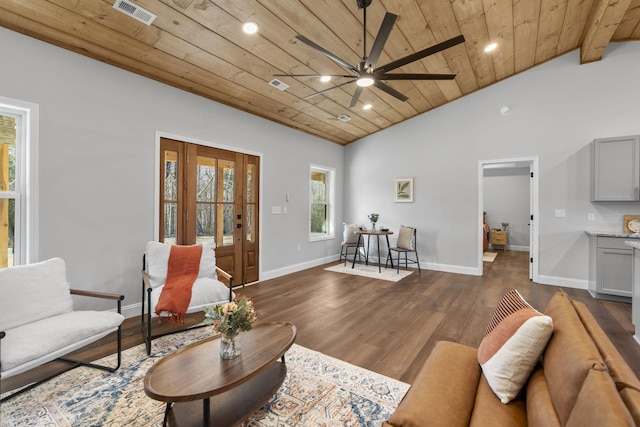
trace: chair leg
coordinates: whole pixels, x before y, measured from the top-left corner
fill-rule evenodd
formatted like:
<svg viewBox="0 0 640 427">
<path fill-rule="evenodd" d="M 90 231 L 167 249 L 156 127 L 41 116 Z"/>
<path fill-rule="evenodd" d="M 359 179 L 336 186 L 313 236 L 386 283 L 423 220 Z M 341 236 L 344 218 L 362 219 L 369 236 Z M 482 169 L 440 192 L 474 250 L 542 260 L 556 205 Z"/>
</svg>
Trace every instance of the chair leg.
<svg viewBox="0 0 640 427">
<path fill-rule="evenodd" d="M 415 252 L 416 257 L 416 261 L 418 268 L 420 274 L 421 272 L 421 271 L 419 259 L 417 250 L 417 248 Z"/>
</svg>

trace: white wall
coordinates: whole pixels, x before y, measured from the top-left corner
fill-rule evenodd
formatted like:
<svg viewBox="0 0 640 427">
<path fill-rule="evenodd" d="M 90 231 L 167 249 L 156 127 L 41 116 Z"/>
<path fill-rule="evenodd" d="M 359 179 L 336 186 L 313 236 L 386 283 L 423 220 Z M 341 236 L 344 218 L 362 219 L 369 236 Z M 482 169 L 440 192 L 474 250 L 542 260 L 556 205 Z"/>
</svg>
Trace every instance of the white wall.
<svg viewBox="0 0 640 427">
<path fill-rule="evenodd" d="M 346 147 L 345 164 L 347 175 L 345 217 L 354 222 L 365 221 L 367 212 L 380 211 L 380 221 L 397 229 L 399 224 L 411 224 L 418 228 L 420 257 L 428 268 L 477 274 L 479 241 L 478 194 L 478 165 L 479 161 L 539 156 L 540 176 L 540 253 L 539 264 L 540 282 L 585 288 L 588 274 L 588 241 L 584 230 L 622 231 L 622 215 L 640 212 L 639 203 L 590 203 L 589 198 L 589 141 L 599 137 L 640 134 L 640 42 L 609 44 L 602 61 L 579 65 L 579 52 L 575 51 L 393 127 L 369 136 Z M 415 204 L 394 204 L 392 190 L 395 177 L 415 177 Z M 509 104 L 513 110 L 507 115 L 500 115 L 499 108 Z M 566 210 L 566 218 L 555 218 L 554 211 L 561 208 Z M 587 222 L 587 212 L 596 213 L 596 222 Z"/>
<path fill-rule="evenodd" d="M 343 178 L 343 147 L 70 52 L 0 27 L 0 57 L 4 58 L 0 70 L 0 96 L 36 103 L 40 107 L 39 234 L 39 260 L 59 256 L 66 259 L 71 286 L 126 294 L 125 307 L 140 302 L 141 259 L 145 244 L 154 237 L 154 177 L 156 131 L 262 154 L 261 280 L 321 263 L 337 256 L 340 239 L 308 243 L 308 180 L 310 163 L 336 168 L 337 185 L 337 222 L 342 223 Z M 287 206 L 288 215 L 271 215 L 271 206 Z M 284 200 L 286 192 L 290 195 L 289 203 Z"/>
<path fill-rule="evenodd" d="M 502 222 L 508 223 L 508 249 L 529 251 L 530 244 L 529 229 L 530 216 L 531 212 L 530 205 L 530 172 L 528 167 L 524 168 L 485 169 L 483 181 L 483 207 L 487 214 L 487 222 L 491 229 L 497 228 L 502 229 Z"/>
</svg>

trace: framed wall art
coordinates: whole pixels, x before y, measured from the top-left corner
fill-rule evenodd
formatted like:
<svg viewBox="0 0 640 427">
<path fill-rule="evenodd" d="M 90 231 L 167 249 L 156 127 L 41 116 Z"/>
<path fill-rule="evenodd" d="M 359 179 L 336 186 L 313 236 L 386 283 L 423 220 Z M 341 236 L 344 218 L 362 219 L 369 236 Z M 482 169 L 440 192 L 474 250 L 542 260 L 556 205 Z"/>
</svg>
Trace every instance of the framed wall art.
<svg viewBox="0 0 640 427">
<path fill-rule="evenodd" d="M 414 178 L 397 178 L 395 181 L 395 192 L 394 190 L 395 198 L 395 202 L 414 202 Z"/>
</svg>

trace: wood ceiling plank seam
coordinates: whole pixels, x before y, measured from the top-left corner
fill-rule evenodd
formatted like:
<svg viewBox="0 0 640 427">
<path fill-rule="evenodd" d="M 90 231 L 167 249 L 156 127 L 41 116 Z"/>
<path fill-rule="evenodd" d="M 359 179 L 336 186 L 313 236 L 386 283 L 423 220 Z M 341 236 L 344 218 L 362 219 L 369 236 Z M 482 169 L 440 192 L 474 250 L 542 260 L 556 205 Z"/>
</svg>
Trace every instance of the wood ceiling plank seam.
<svg viewBox="0 0 640 427">
<path fill-rule="evenodd" d="M 536 43 L 538 36 L 541 0 L 514 0 L 513 6 L 514 8 L 514 39 L 515 73 L 519 73 L 532 67 L 535 65 L 535 59 Z"/>
<path fill-rule="evenodd" d="M 448 0 L 436 0 L 428 2 L 421 2 L 420 7 L 427 21 L 427 23 L 432 30 L 438 27 L 438 34 L 434 33 L 434 35 L 438 41 L 444 41 L 463 33 L 456 20 L 456 17 L 451 4 Z M 442 52 L 444 58 L 452 71 L 458 73 L 456 77 L 455 81 L 459 88 L 461 94 L 467 94 L 479 89 L 479 84 L 472 66 L 467 49 L 465 45 L 473 39 L 467 33 L 465 43 L 446 50 Z"/>
<path fill-rule="evenodd" d="M 464 44 L 467 50 L 477 80 L 480 87 L 485 87 L 495 82 L 496 78 L 493 62 L 490 57 L 484 54 L 484 48 L 489 42 L 489 35 L 482 0 L 466 0 L 464 1 L 452 1 L 452 8 L 463 34 L 474 34 L 475 38 L 469 41 Z"/>
<path fill-rule="evenodd" d="M 420 2 L 419 6 L 426 21 L 434 36 L 435 41 L 442 42 L 450 39 L 462 33 L 454 14 L 450 1 L 437 0 L 429 2 Z M 453 89 L 447 96 L 450 101 L 456 99 L 464 94 L 475 90 L 478 87 L 474 72 L 462 72 L 466 69 L 470 70 L 471 64 L 465 47 L 458 47 L 450 49 L 433 56 L 440 57 L 446 62 L 448 68 L 453 72 L 458 74 L 455 79 L 457 88 Z M 451 52 L 457 50 L 458 54 L 453 56 Z M 435 32 L 437 28 L 437 36 Z"/>
<path fill-rule="evenodd" d="M 289 26 L 294 33 L 302 34 L 324 48 L 330 51 L 339 57 L 355 66 L 358 63 L 353 60 L 360 57 L 360 54 L 347 43 L 330 30 L 320 21 L 315 12 L 302 3 L 300 3 L 300 7 L 293 8 L 277 1 L 276 2 L 261 0 L 260 3 L 270 10 L 278 14 L 285 24 Z M 327 63 L 334 65 L 334 62 L 323 56 L 318 54 L 316 55 L 312 49 L 297 42 L 297 51 L 290 52 L 294 56 L 300 56 L 306 51 L 308 56 L 313 59 L 318 58 Z M 305 24 L 304 31 L 296 31 L 296 27 L 299 27 L 301 23 Z M 334 11 L 334 17 L 344 17 L 345 14 Z M 349 103 L 353 94 L 352 91 L 343 90 L 349 95 Z M 313 30 L 314 27 L 321 27 L 323 30 Z M 320 74 L 323 73 L 316 69 L 314 71 Z M 377 101 L 383 102 L 381 98 Z"/>
<path fill-rule="evenodd" d="M 587 26 L 587 31 L 581 49 L 581 63 L 586 63 L 601 60 L 604 51 L 620 23 L 624 14 L 628 9 L 632 0 L 596 0 L 592 9 L 593 13 L 590 17 L 590 21 Z"/>
<path fill-rule="evenodd" d="M 89 20 L 83 20 L 81 16 L 50 3 L 47 9 L 50 13 L 55 13 L 57 17 L 67 19 L 73 22 L 72 19 L 76 15 L 81 22 L 73 28 L 80 28 L 87 27 L 87 31 L 93 35 L 101 32 L 96 28 L 102 26 Z M 256 97 L 255 94 L 251 94 L 252 105 L 260 110 L 259 115 L 265 116 L 274 121 L 280 121 L 282 110 L 274 108 L 273 103 L 266 98 L 261 96 Z M 222 96 L 217 96 L 213 99 L 227 105 L 233 106 L 243 111 L 247 110 L 247 104 L 236 101 L 244 99 L 237 90 L 228 90 L 220 92 L 219 89 L 223 89 L 225 85 L 218 85 L 218 89 L 214 93 L 222 93 Z M 154 49 L 139 42 L 144 48 L 136 50 L 138 54 L 133 57 L 125 55 L 120 55 L 131 61 L 148 65 L 158 70 L 158 73 L 162 72 L 166 73 L 166 67 L 161 66 L 167 63 L 167 57 L 155 63 L 147 63 L 140 60 L 142 57 L 151 58 L 153 57 L 145 54 L 144 49 Z M 198 74 L 196 69 L 186 69 L 183 67 L 176 67 L 182 70 L 180 73 L 167 73 L 177 77 L 178 80 L 188 80 L 192 86 L 197 82 L 184 78 L 188 75 L 194 76 Z M 168 78 L 161 81 L 191 92 L 195 93 L 189 84 L 178 83 L 176 79 Z M 89 45 L 104 49 L 104 52 L 119 52 L 119 49 L 113 50 L 106 46 L 93 42 L 90 40 L 84 40 Z M 324 132 L 341 139 L 353 140 L 353 135 L 346 137 L 336 133 L 333 129 L 324 129 Z M 114 31 L 104 27 L 106 32 L 110 32 L 109 36 L 102 37 L 98 37 L 98 40 L 102 40 L 113 41 L 115 37 Z M 122 60 L 115 63 L 126 69 L 131 70 L 136 68 Z M 201 79 L 205 81 L 210 81 L 210 73 L 207 72 L 208 78 Z M 148 77 L 153 73 L 147 72 L 141 75 Z M 296 125 L 294 121 L 290 121 L 288 126 Z M 209 86 L 200 84 L 201 89 Z M 313 129 L 313 127 L 305 127 L 308 129 Z M 129 40 L 130 44 L 136 44 Z M 29 11 L 34 12 L 33 8 Z M 323 123 L 319 122 L 316 126 Z M 81 49 L 79 53 L 84 52 Z M 233 102 L 228 99 L 233 99 Z M 56 8 L 52 10 L 51 7 Z"/>
<path fill-rule="evenodd" d="M 373 94 L 371 98 L 372 102 L 380 113 L 382 110 L 389 121 L 396 123 L 405 119 L 405 116 L 401 114 L 391 105 L 387 103 L 381 98 Z M 337 89 L 322 96 L 328 97 L 334 100 L 345 109 L 349 104 L 353 95 L 352 91 L 348 91 L 345 89 Z M 289 42 L 287 43 L 282 43 L 280 47 L 285 46 L 287 52 L 296 59 L 296 55 L 301 55 L 304 50 L 304 45 L 295 42 L 293 43 Z M 317 92 L 326 87 L 319 88 L 316 83 L 314 88 L 313 82 L 305 82 L 295 79 L 306 86 L 312 88 Z M 294 33 L 293 22 L 294 18 L 287 18 L 282 21 L 284 25 L 288 26 Z M 309 51 L 309 58 L 313 58 L 308 62 L 317 62 L 315 58 L 321 59 L 321 55 L 313 55 L 313 51 Z M 320 67 L 316 67 L 310 66 L 311 71 L 320 74 L 325 71 L 320 72 Z M 304 20 L 308 18 L 307 14 L 312 14 L 308 10 L 304 16 L 302 22 L 309 22 Z M 284 16 L 287 17 L 287 14 L 279 13 L 280 19 Z M 336 63 L 327 59 L 331 66 Z M 273 11 L 267 8 L 264 9 L 270 11 L 273 15 Z M 341 73 L 345 71 L 340 66 Z M 276 67 L 282 69 L 281 64 Z M 349 110 L 353 113 L 355 110 Z M 284 11 L 289 10 L 285 8 Z M 287 12 L 290 14 L 294 12 Z M 306 65 L 312 65 L 308 63 Z"/>
<path fill-rule="evenodd" d="M 515 67 L 513 35 L 513 4 L 511 0 L 484 0 L 483 5 L 490 41 L 498 44 L 497 49 L 490 53 L 493 60 L 497 81 L 502 80 L 514 74 Z"/>
<path fill-rule="evenodd" d="M 394 13 L 398 18 L 391 33 L 377 62 L 378 67 L 415 52 L 405 35 L 397 25 L 403 21 L 402 14 L 397 10 L 387 7 L 382 0 L 377 0 L 383 7 L 367 7 L 367 50 L 371 50 L 379 29 L 374 23 L 382 22 L 387 12 Z M 404 81 L 395 81 L 386 83 L 409 98 L 405 103 L 410 105 L 414 111 L 408 112 L 409 118 L 434 107 L 428 96 L 430 82 Z M 346 7 L 351 10 L 360 24 L 359 30 L 362 34 L 362 25 L 364 25 L 364 15 L 355 5 L 355 0 L 342 0 Z M 406 65 L 394 71 L 400 73 L 423 73 L 426 69 L 419 61 Z M 391 102 L 398 103 L 397 99 Z"/>
<path fill-rule="evenodd" d="M 227 74 L 237 73 L 238 78 L 236 83 L 242 83 L 242 87 L 254 92 L 260 93 L 260 87 L 264 82 L 260 80 L 256 82 L 246 81 L 241 76 L 245 74 L 240 70 L 235 68 L 234 65 L 226 63 L 218 58 L 214 67 L 208 67 L 206 61 L 214 57 L 208 53 L 169 33 L 165 32 L 162 38 L 158 43 L 157 47 L 168 54 L 178 57 L 195 66 L 207 69 L 224 67 L 228 68 Z M 324 120 L 335 118 L 335 115 L 329 115 L 324 110 L 306 107 L 296 109 L 299 111 L 305 113 L 317 119 Z M 358 138 L 368 134 L 365 130 L 354 124 L 350 123 L 348 125 L 342 126 L 342 130 Z M 287 106 L 292 96 L 296 102 L 297 100 L 294 95 L 287 94 L 274 88 L 272 91 L 282 92 L 282 94 L 278 93 L 272 94 L 269 98 L 277 101 L 281 104 Z"/>
<path fill-rule="evenodd" d="M 408 55 L 416 51 L 403 29 L 410 18 L 402 13 L 398 7 L 393 8 L 379 0 L 382 7 L 367 7 L 367 22 L 382 22 L 387 12 L 393 13 L 398 17 L 376 65 L 380 66 Z M 414 108 L 416 114 L 432 109 L 435 105 L 430 100 L 431 96 L 437 100 L 445 101 L 444 95 L 440 94 L 440 89 L 431 82 L 427 81 L 395 81 L 386 83 L 409 98 L 407 102 Z M 420 60 L 406 65 L 393 71 L 399 73 L 424 73 L 428 71 Z M 367 44 L 367 49 L 370 50 L 379 30 L 379 26 L 368 25 L 367 30 L 372 42 Z M 419 32 L 417 27 L 408 32 L 413 36 Z M 351 0 L 352 5 L 356 2 Z"/>
<path fill-rule="evenodd" d="M 182 79 L 174 74 L 166 72 L 160 69 L 139 62 L 118 53 L 78 38 L 55 28 L 44 25 L 39 22 L 15 13 L 10 10 L 0 8 L 4 12 L 0 13 L 0 25 L 9 29 L 57 46 L 76 53 L 171 86 L 211 99 L 239 110 L 245 111 L 245 103 L 234 103 L 235 98 L 228 93 L 220 92 L 208 87 L 192 82 L 188 84 L 181 83 Z M 281 113 L 279 122 L 286 126 L 301 130 L 307 133 L 312 134 L 340 145 L 345 145 L 352 141 L 348 138 L 333 136 L 328 137 L 325 133 L 314 128 L 302 126 Z M 275 122 L 272 111 L 264 110 L 257 104 L 252 111 L 246 111 L 253 114 Z M 129 65 L 126 61 L 130 61 L 135 65 Z M 227 100 L 225 102 L 217 100 Z"/>
<path fill-rule="evenodd" d="M 536 49 L 535 63 L 540 64 L 549 60 L 558 54 L 558 47 L 563 24 L 565 20 L 567 8 L 567 0 L 542 0 L 541 4 L 540 21 L 540 27 L 538 33 L 538 37 Z"/>
<path fill-rule="evenodd" d="M 168 44 L 163 46 L 159 45 L 155 47 L 162 51 L 185 61 L 223 79 L 222 81 L 230 81 L 254 93 L 264 96 L 265 92 L 269 94 L 267 97 L 283 105 L 295 104 L 300 102 L 299 98 L 292 94 L 275 88 L 267 87 L 263 79 L 257 76 L 250 70 L 238 68 L 238 64 L 230 63 L 223 58 L 213 54 L 209 50 L 210 60 L 218 60 L 217 67 L 210 67 L 197 60 L 197 56 L 185 57 L 181 56 L 179 51 L 165 52 L 160 47 L 168 48 Z M 184 41 L 189 45 L 199 49 L 201 47 L 193 45 L 192 41 L 196 36 L 189 29 L 184 33 L 173 34 L 176 28 L 181 28 L 185 25 L 177 25 L 181 22 L 184 23 L 192 18 L 185 16 L 178 21 L 179 17 L 173 16 L 166 18 L 167 10 L 162 10 L 158 15 L 154 24 L 164 32 Z M 356 139 L 366 135 L 366 130 L 351 124 L 342 127 L 341 131 L 349 133 Z M 316 120 L 323 121 L 323 115 L 327 119 L 336 117 L 320 110 L 315 110 L 311 116 Z M 227 75 L 220 75 L 221 69 L 228 69 Z M 303 108 L 297 108 L 300 113 L 310 114 Z M 304 103 L 307 107 L 313 104 Z"/>
<path fill-rule="evenodd" d="M 343 2 L 332 8 L 330 4 L 325 1 L 319 2 L 315 0 L 300 0 L 326 30 L 320 31 L 312 37 L 307 36 L 307 33 L 303 34 L 319 45 L 355 66 L 362 58 L 362 51 L 356 53 L 356 47 L 362 46 L 362 24 L 356 19 L 352 8 L 348 8 Z M 401 102 L 379 90 L 369 88 L 366 96 L 376 96 L 401 114 L 404 119 L 415 116 L 418 112 L 410 103 Z M 370 29 L 376 26 L 373 22 L 382 22 L 369 17 L 368 11 L 367 44 L 369 50 L 373 42 Z M 343 53 L 332 39 L 338 39 L 342 45 L 351 46 L 351 42 L 356 44 L 352 49 L 352 54 L 347 56 Z M 337 25 L 335 16 L 350 17 L 351 25 Z M 356 39 L 350 39 L 357 32 L 361 33 Z M 323 23 L 322 18 L 328 20 L 327 24 Z M 352 5 L 355 9 L 355 0 Z M 341 8 L 337 12 L 336 7 Z M 271 0 L 260 0 L 262 2 Z M 357 58 L 357 63 L 353 60 Z"/>
<path fill-rule="evenodd" d="M 422 50 L 437 43 L 422 11 L 415 2 L 410 2 L 395 0 L 387 0 L 385 7 L 389 10 L 398 13 L 399 17 L 396 26 L 409 47 L 403 56 Z M 448 102 L 449 98 L 445 93 L 449 88 L 458 87 L 453 81 L 419 81 L 414 83 L 429 104 L 426 111 Z M 399 71 L 421 73 L 436 73 L 447 74 L 452 72 L 440 52 L 424 58 L 399 69 Z"/>
<path fill-rule="evenodd" d="M 253 15 L 264 27 L 259 34 L 275 46 L 283 45 L 283 40 L 275 41 L 269 38 L 267 35 L 274 32 L 269 30 L 273 25 L 274 21 L 266 21 L 267 15 L 254 8 Z M 359 114 L 351 114 L 352 118 L 351 125 L 356 125 L 363 130 L 369 133 L 380 130 L 379 126 L 370 120 L 363 114 Z M 340 104 L 332 100 L 331 109 L 323 108 L 330 114 L 328 120 L 335 119 L 339 113 L 344 112 L 344 107 Z M 295 95 L 303 110 L 305 104 L 313 106 L 314 102 L 305 101 L 301 99 L 309 94 L 303 87 L 303 93 L 297 94 L 294 91 L 301 89 L 294 86 L 290 92 Z M 225 8 L 224 12 L 237 21 L 235 27 L 240 28 L 240 23 L 246 20 L 238 10 L 226 10 Z M 262 59 L 263 58 L 270 58 L 274 55 L 257 55 L 250 47 L 241 46 L 241 47 L 277 69 L 277 67 L 272 60 Z M 238 3 L 234 1 L 228 2 L 219 0 L 217 4 L 220 8 L 221 4 L 234 6 Z M 200 24 L 205 25 L 203 17 L 189 16 L 193 19 L 195 18 Z M 232 43 L 237 44 L 230 36 L 226 38 Z M 273 76 L 271 70 L 268 74 L 269 82 Z M 255 37 L 246 37 L 246 35 L 241 35 L 250 40 L 255 40 Z M 344 98 L 346 103 L 350 101 L 351 96 Z M 285 51 L 280 49 L 285 55 L 293 57 Z M 258 78 L 263 79 L 263 76 L 257 75 Z M 315 72 L 309 69 L 305 72 Z M 274 15 L 269 12 L 272 17 Z"/>
<path fill-rule="evenodd" d="M 583 37 L 585 33 L 585 23 L 589 16 L 593 4 L 593 0 L 569 0 L 567 4 L 566 16 L 562 28 L 558 45 L 557 54 L 563 54 L 577 48 L 581 45 Z"/>
</svg>

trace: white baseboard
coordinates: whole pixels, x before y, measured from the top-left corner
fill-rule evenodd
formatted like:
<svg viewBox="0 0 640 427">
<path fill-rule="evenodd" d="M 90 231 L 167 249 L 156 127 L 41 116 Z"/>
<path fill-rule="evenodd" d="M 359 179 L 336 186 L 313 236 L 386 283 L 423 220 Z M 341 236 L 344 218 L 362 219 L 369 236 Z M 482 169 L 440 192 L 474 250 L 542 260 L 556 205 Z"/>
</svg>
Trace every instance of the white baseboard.
<svg viewBox="0 0 640 427">
<path fill-rule="evenodd" d="M 572 279 L 560 277 L 539 275 L 536 283 L 546 285 L 559 286 L 578 289 L 588 290 L 588 280 Z"/>
<path fill-rule="evenodd" d="M 425 263 L 421 262 L 420 264 L 421 268 L 431 270 L 453 273 L 460 274 L 478 276 L 482 276 L 482 272 L 479 268 L 475 267 L 470 267 L 455 265 L 449 265 L 429 262 Z"/>
<path fill-rule="evenodd" d="M 640 335 L 636 334 L 633 336 L 636 342 L 640 345 Z"/>
<path fill-rule="evenodd" d="M 510 250 L 516 251 L 529 252 L 530 250 L 531 249 L 527 246 L 509 245 L 507 245 L 507 249 Z"/>
<path fill-rule="evenodd" d="M 137 303 L 136 303 L 129 305 L 128 305 L 121 307 L 121 314 L 126 318 L 130 318 L 136 316 L 140 316 L 141 312 L 141 302 Z"/>
<path fill-rule="evenodd" d="M 262 281 L 271 279 L 275 278 L 300 271 L 321 265 L 331 262 L 337 261 L 340 255 L 336 254 L 335 255 L 329 256 L 314 260 L 308 261 L 306 262 L 288 266 L 282 268 L 269 271 L 263 271 L 260 280 Z"/>
</svg>

